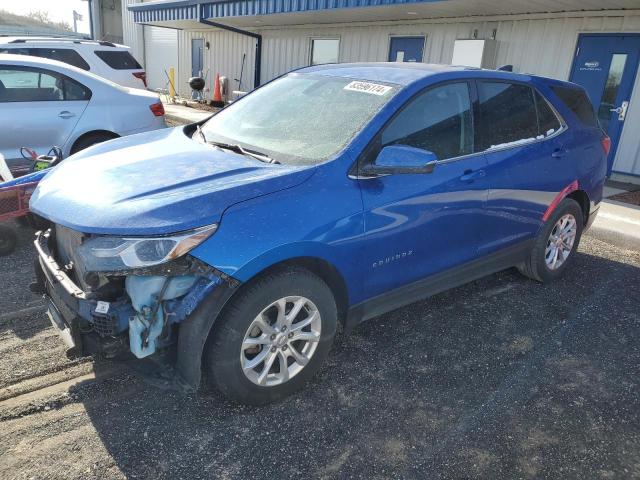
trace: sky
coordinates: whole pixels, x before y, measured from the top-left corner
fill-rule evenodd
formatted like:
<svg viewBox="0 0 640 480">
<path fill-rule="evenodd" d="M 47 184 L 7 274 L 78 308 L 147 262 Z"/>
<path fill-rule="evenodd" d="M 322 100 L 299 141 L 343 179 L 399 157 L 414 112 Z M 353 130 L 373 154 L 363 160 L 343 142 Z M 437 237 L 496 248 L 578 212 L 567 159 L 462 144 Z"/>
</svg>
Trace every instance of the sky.
<svg viewBox="0 0 640 480">
<path fill-rule="evenodd" d="M 0 0 L 0 9 L 21 15 L 25 15 L 31 12 L 38 11 L 45 11 L 49 13 L 49 18 L 55 21 L 66 21 L 73 29 L 73 9 L 83 16 L 83 20 L 78 22 L 78 31 L 82 33 L 90 33 L 90 29 L 88 7 L 88 2 L 81 0 Z"/>
</svg>

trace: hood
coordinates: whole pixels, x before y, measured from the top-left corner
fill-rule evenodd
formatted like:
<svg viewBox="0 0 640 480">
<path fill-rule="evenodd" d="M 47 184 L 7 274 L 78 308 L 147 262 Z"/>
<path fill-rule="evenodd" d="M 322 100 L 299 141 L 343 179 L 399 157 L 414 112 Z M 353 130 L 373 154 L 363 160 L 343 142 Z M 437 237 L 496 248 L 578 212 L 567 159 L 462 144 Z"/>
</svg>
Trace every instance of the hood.
<svg viewBox="0 0 640 480">
<path fill-rule="evenodd" d="M 316 170 L 312 167 L 266 164 L 257 160 L 193 141 L 179 128 L 154 131 L 113 140 L 89 148 L 65 160 L 53 169 L 39 185 L 31 198 L 30 207 L 32 211 L 56 223 L 81 232 L 118 235 L 160 235 L 190 229 L 218 222 L 226 208 L 236 203 L 297 185 L 305 181 Z"/>
</svg>

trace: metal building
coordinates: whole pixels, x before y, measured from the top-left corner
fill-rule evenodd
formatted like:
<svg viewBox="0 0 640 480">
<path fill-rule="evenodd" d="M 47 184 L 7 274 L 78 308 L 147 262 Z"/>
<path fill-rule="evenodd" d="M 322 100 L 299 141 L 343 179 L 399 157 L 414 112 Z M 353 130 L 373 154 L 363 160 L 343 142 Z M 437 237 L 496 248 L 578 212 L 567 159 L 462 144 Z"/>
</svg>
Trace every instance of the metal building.
<svg viewBox="0 0 640 480">
<path fill-rule="evenodd" d="M 167 82 L 165 71 L 174 66 L 178 91 L 185 96 L 189 94 L 187 79 L 200 71 L 207 76 L 210 90 L 216 72 L 231 79 L 231 89 L 248 90 L 292 69 L 315 63 L 369 61 L 414 61 L 432 63 L 454 63 L 492 68 L 508 64 L 516 71 L 572 80 L 586 87 L 613 142 L 611 168 L 617 174 L 640 176 L 640 82 L 638 78 L 638 63 L 640 56 L 640 0 L 384 0 L 170 0 L 143 2 L 125 0 L 127 10 L 123 12 L 124 40 L 145 65 L 152 88 L 165 87 Z"/>
</svg>

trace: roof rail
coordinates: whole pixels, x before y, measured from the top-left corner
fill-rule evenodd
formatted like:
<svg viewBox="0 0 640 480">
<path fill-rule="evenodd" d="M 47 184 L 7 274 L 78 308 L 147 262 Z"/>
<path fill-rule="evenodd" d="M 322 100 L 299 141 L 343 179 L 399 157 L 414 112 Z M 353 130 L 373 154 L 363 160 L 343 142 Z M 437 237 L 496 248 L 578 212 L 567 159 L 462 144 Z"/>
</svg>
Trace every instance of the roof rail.
<svg viewBox="0 0 640 480">
<path fill-rule="evenodd" d="M 66 42 L 79 44 L 84 43 L 89 43 L 98 44 L 102 46 L 117 47 L 117 45 L 111 42 L 105 41 L 99 41 L 91 39 L 76 38 L 66 37 L 32 37 L 30 38 L 27 37 L 23 38 L 15 38 L 7 43 L 19 43 L 51 41 Z"/>
</svg>

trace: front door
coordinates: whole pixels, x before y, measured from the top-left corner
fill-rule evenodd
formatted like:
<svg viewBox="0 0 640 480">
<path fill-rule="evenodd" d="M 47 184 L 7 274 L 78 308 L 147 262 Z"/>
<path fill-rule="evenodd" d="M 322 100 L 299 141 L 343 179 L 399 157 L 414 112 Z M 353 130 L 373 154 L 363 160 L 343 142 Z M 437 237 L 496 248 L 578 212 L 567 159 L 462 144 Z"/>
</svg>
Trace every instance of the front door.
<svg viewBox="0 0 640 480">
<path fill-rule="evenodd" d="M 417 37 L 391 37 L 389 53 L 389 62 L 423 62 L 423 52 L 425 41 L 425 39 L 422 35 Z"/>
<path fill-rule="evenodd" d="M 611 172 L 615 155 L 628 110 L 637 70 L 640 53 L 640 35 L 626 34 L 607 35 L 585 34 L 579 37 L 578 46 L 571 76 L 571 81 L 582 85 L 587 91 L 591 100 L 595 107 L 600 123 L 611 139 L 612 143 L 608 161 L 608 173 Z"/>
<path fill-rule="evenodd" d="M 488 190 L 488 183 L 484 171 L 486 160 L 483 154 L 474 154 L 472 110 L 468 83 L 460 82 L 430 88 L 415 98 L 382 130 L 376 141 L 378 151 L 388 145 L 404 145 L 432 152 L 439 158 L 433 172 L 422 174 L 394 174 L 373 178 L 362 178 L 360 182 L 364 206 L 365 230 L 366 234 L 363 255 L 368 274 L 365 278 L 365 290 L 372 297 L 472 260 L 476 256 L 485 217 L 483 213 Z"/>
<path fill-rule="evenodd" d="M 203 76 L 203 61 L 204 39 L 192 39 L 192 77 Z"/>
</svg>

